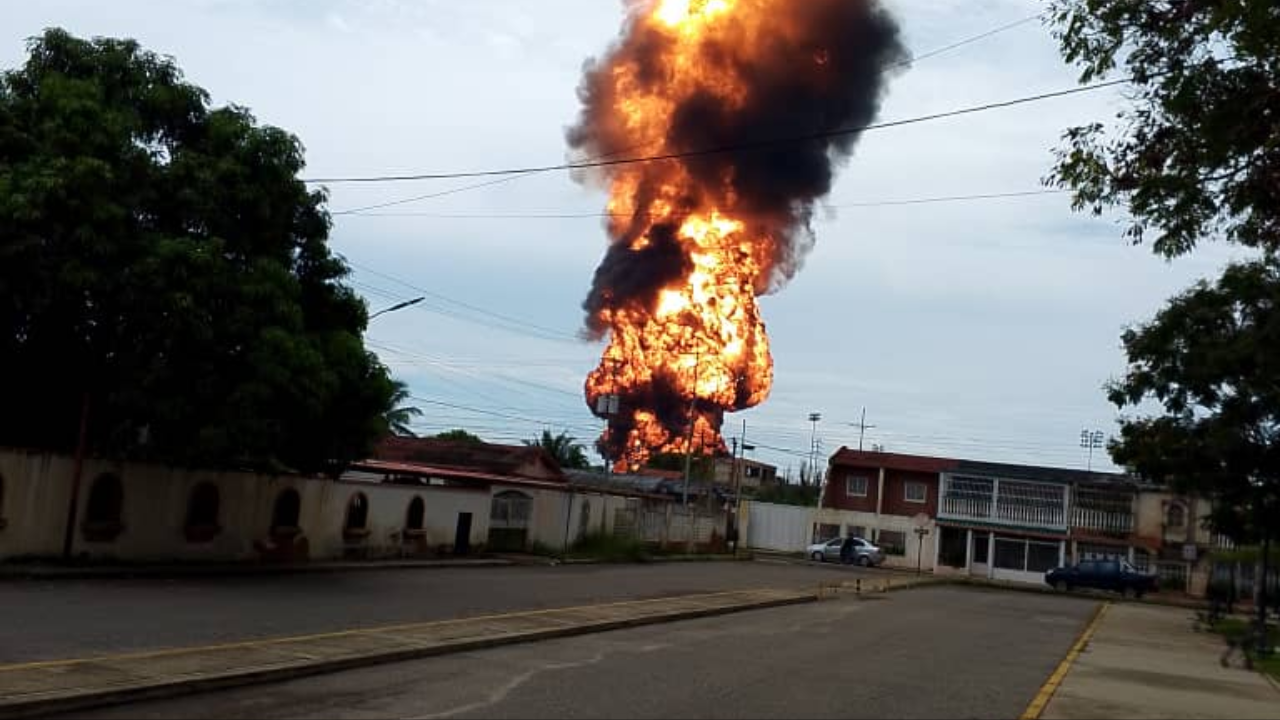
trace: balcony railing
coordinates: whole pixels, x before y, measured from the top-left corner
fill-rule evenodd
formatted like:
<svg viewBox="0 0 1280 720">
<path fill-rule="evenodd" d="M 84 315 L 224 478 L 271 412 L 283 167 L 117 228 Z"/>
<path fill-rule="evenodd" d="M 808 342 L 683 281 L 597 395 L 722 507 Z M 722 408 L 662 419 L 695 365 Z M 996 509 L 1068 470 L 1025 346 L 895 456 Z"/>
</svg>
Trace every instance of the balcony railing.
<svg viewBox="0 0 1280 720">
<path fill-rule="evenodd" d="M 938 516 L 943 519 L 977 521 L 991 524 L 1050 529 L 1066 532 L 1066 514 L 1061 500 L 1057 504 L 1022 502 L 1016 497 L 995 497 L 981 498 L 943 495 L 941 505 L 938 509 Z"/>
<path fill-rule="evenodd" d="M 1071 517 L 1071 524 L 1073 528 L 1111 535 L 1127 535 L 1133 533 L 1135 526 L 1135 521 L 1132 513 L 1109 511 L 1080 507 L 1073 507 Z"/>
</svg>

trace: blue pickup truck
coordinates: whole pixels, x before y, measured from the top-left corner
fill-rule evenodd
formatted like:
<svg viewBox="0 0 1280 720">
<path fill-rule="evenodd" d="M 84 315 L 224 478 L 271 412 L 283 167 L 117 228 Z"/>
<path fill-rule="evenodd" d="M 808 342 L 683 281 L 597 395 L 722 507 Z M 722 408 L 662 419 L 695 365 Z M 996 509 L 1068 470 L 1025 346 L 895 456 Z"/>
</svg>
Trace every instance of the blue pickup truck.
<svg viewBox="0 0 1280 720">
<path fill-rule="evenodd" d="M 1158 581 L 1156 576 L 1138 571 L 1125 560 L 1085 560 L 1074 566 L 1061 567 L 1048 571 L 1045 575 L 1045 583 L 1060 591 L 1069 591 L 1076 588 L 1088 588 L 1112 591 L 1120 593 L 1127 597 L 1141 597 L 1148 592 L 1155 592 L 1158 588 Z"/>
</svg>

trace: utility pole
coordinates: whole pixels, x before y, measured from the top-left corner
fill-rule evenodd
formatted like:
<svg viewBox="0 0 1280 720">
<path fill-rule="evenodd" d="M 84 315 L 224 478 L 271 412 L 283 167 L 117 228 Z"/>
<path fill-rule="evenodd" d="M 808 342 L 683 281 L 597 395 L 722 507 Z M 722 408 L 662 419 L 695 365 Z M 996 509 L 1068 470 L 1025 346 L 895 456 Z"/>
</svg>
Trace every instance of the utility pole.
<svg viewBox="0 0 1280 720">
<path fill-rule="evenodd" d="M 817 444 L 816 431 L 817 423 L 823 418 L 820 412 L 811 412 L 807 418 L 811 423 L 811 445 L 809 461 L 809 471 L 810 479 L 813 479 L 816 472 Z"/>
<path fill-rule="evenodd" d="M 868 429 L 873 429 L 877 427 L 874 425 L 868 425 L 866 422 L 866 407 L 863 405 L 861 416 L 861 421 L 858 423 L 847 423 L 851 426 L 859 429 L 859 438 L 858 449 L 861 453 L 863 449 L 863 444 L 865 432 Z"/>
<path fill-rule="evenodd" d="M 698 397 L 698 385 L 700 366 L 700 349 L 694 353 L 695 357 L 693 390 L 688 417 L 688 429 L 686 439 L 686 450 L 683 475 L 683 485 L 682 502 L 687 510 L 691 471 L 691 466 L 693 447 L 692 448 L 695 420 L 695 415 Z"/>
<path fill-rule="evenodd" d="M 613 460 L 609 457 L 607 439 L 611 430 L 612 421 L 620 411 L 620 397 L 615 391 L 597 397 L 596 414 L 604 420 L 605 428 L 599 448 L 604 464 L 606 474 L 611 474 L 613 470 L 612 466 Z M 609 367 L 611 383 L 610 388 L 616 390 L 616 367 L 623 361 L 615 358 L 605 358 L 602 362 Z"/>
<path fill-rule="evenodd" d="M 740 540 L 737 536 L 737 529 L 739 525 L 741 506 L 740 490 L 741 466 L 739 460 L 739 451 L 744 460 L 746 450 L 755 448 L 746 442 L 746 420 L 743 418 L 741 436 L 733 439 L 733 460 L 731 468 L 731 501 L 727 510 L 726 539 L 733 543 L 733 551 L 736 557 Z"/>
</svg>

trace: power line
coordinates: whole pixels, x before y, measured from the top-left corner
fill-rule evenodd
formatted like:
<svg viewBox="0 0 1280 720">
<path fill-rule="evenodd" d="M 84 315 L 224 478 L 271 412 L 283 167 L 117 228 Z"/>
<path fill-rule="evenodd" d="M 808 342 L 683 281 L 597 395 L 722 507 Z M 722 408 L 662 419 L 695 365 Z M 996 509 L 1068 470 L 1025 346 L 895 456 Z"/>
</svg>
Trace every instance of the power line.
<svg viewBox="0 0 1280 720">
<path fill-rule="evenodd" d="M 516 180 L 536 173 L 514 175 L 486 182 L 458 187 L 441 191 L 339 211 L 330 214 L 337 216 L 362 213 L 364 211 L 396 206 L 456 194 Z M 1009 30 L 1043 16 L 1043 12 L 993 29 L 924 53 L 890 66 L 888 69 L 917 64 L 921 61 L 953 50 Z M 637 148 L 630 148 L 613 153 L 631 152 Z"/>
<path fill-rule="evenodd" d="M 684 159 L 736 152 L 760 150 L 785 145 L 828 139 L 872 131 L 906 126 L 978 113 L 1089 92 L 1131 82 L 1127 77 L 1093 84 L 1032 95 L 913 117 L 785 137 L 690 150 L 621 158 L 588 159 L 583 161 L 545 165 L 455 172 L 423 173 L 407 175 L 360 176 L 304 179 L 303 182 L 314 184 L 375 183 L 531 175 L 563 170 L 578 170 Z M 354 211 L 342 211 L 347 215 Z"/>
<path fill-rule="evenodd" d="M 1044 17 L 1044 13 L 1037 14 L 1006 24 L 985 32 L 958 41 L 889 66 L 893 68 L 912 65 L 921 61 L 979 41 L 1021 26 Z"/>
<path fill-rule="evenodd" d="M 477 314 L 492 318 L 503 323 L 486 322 L 430 305 L 418 306 L 425 310 L 430 310 L 457 319 L 483 325 L 487 327 L 515 332 L 539 339 L 560 342 L 571 342 L 576 345 L 581 345 L 583 341 L 580 337 L 561 331 L 537 325 L 531 322 L 485 309 L 424 288 L 397 277 L 348 260 L 348 264 L 363 271 L 396 283 L 423 295 L 463 308 Z"/>
<path fill-rule="evenodd" d="M 412 197 L 378 203 L 366 206 L 331 212 L 332 216 L 342 216 L 359 214 L 366 211 L 412 203 L 424 200 L 442 197 L 509 182 L 525 177 L 526 175 L 513 175 L 484 182 L 449 189 Z M 307 182 L 319 182 L 317 181 L 303 181 Z"/>
<path fill-rule="evenodd" d="M 1065 194 L 1073 191 L 1065 189 L 1042 189 L 1035 190 L 956 195 L 844 203 L 825 206 L 834 209 L 887 207 L 1017 198 Z M 419 217 L 439 219 L 477 219 L 510 220 L 629 218 L 636 216 L 622 213 L 597 212 L 577 213 L 449 213 L 415 212 L 367 213 L 354 213 L 354 217 Z"/>
</svg>

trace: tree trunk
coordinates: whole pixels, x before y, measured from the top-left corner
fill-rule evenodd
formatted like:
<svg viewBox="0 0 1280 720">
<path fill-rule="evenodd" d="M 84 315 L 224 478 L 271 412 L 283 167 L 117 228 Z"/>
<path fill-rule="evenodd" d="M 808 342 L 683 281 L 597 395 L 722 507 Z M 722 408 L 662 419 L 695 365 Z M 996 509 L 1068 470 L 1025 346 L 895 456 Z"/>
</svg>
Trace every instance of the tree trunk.
<svg viewBox="0 0 1280 720">
<path fill-rule="evenodd" d="M 1255 575 L 1255 592 L 1258 624 L 1256 644 L 1256 652 L 1258 657 L 1264 657 L 1270 653 L 1267 629 L 1267 588 L 1270 538 L 1269 529 L 1262 527 L 1262 550 L 1258 570 Z"/>
</svg>

